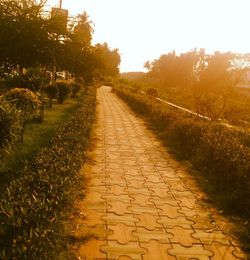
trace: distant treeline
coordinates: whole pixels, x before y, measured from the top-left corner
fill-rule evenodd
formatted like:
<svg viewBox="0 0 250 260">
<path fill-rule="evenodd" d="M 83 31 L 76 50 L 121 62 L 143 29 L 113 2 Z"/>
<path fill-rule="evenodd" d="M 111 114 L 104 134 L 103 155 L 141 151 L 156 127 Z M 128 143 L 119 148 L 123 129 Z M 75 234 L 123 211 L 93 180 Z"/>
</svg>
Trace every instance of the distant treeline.
<svg viewBox="0 0 250 260">
<path fill-rule="evenodd" d="M 247 95 L 241 95 L 237 85 L 243 80 L 250 67 L 250 54 L 241 54 L 228 52 L 226 53 L 215 52 L 214 54 L 206 54 L 204 49 L 194 50 L 178 55 L 174 52 L 163 55 L 153 61 L 146 61 L 145 68 L 149 71 L 146 73 L 134 72 L 121 75 L 126 79 L 134 82 L 134 87 L 143 89 L 154 88 L 158 90 L 160 95 L 168 100 L 192 109 L 196 112 L 206 115 L 215 120 L 220 118 L 229 120 L 239 124 L 243 121 L 250 121 L 249 98 Z"/>
</svg>

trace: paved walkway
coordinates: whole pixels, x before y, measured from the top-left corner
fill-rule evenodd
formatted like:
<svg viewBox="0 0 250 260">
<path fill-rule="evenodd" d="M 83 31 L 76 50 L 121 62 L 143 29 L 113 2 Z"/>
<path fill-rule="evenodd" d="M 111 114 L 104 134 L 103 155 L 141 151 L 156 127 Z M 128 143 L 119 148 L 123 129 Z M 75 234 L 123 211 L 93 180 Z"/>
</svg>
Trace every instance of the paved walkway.
<svg viewBox="0 0 250 260">
<path fill-rule="evenodd" d="M 92 161 L 85 169 L 85 177 L 86 195 L 83 201 L 78 203 L 80 213 L 75 225 L 75 236 L 87 236 L 87 241 L 73 248 L 79 259 L 90 260 L 98 259 L 139 260 L 175 260 L 198 259 L 202 260 L 213 259 L 219 260 L 246 259 L 233 238 L 229 235 L 232 227 L 227 220 L 212 208 L 206 210 L 206 204 L 201 202 L 205 195 L 199 189 L 193 179 L 185 171 L 184 167 L 170 157 L 162 145 L 146 127 L 143 121 L 134 115 L 124 102 L 111 93 L 109 87 L 102 87 L 98 92 L 98 119 L 94 146 L 91 156 Z"/>
</svg>

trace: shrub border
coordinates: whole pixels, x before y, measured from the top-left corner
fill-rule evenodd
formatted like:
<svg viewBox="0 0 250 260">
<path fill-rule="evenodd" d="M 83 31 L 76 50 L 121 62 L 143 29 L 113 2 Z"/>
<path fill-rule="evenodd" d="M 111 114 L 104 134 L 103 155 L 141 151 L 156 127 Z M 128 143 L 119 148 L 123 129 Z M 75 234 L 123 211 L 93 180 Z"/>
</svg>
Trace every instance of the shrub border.
<svg viewBox="0 0 250 260">
<path fill-rule="evenodd" d="M 70 120 L 60 127 L 53 139 L 51 147 L 42 149 L 37 155 L 32 164 L 21 170 L 20 177 L 12 180 L 3 195 L 0 202 L 0 258 L 7 259 L 57 259 L 61 252 L 66 249 L 64 227 L 63 222 L 71 211 L 72 201 L 72 192 L 76 186 L 79 179 L 79 172 L 83 164 L 93 121 L 95 117 L 96 95 L 96 91 L 94 87 L 90 87 L 82 99 L 77 110 Z"/>
</svg>

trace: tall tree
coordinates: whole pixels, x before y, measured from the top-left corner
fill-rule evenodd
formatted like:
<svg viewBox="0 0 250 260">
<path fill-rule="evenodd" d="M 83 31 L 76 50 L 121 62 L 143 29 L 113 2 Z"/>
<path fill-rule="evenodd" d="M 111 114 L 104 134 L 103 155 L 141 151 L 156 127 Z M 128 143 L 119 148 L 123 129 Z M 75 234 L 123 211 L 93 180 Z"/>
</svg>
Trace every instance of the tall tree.
<svg viewBox="0 0 250 260">
<path fill-rule="evenodd" d="M 42 64 L 51 64 L 53 55 L 52 54 L 53 46 L 55 42 L 52 36 L 52 20 L 43 16 L 43 10 L 44 2 L 42 1 L 38 2 L 31 0 L 1 0 L 0 5 L 0 62 L 9 64 L 14 66 L 18 65 L 21 67 L 27 67 L 36 66 Z"/>
<path fill-rule="evenodd" d="M 96 51 L 95 49 L 96 56 L 98 60 L 99 66 L 98 65 L 99 73 L 105 76 L 117 76 L 119 73 L 119 65 L 121 61 L 121 60 L 118 49 L 115 49 L 111 50 L 106 42 L 103 44 L 97 44 L 95 47 Z"/>
</svg>

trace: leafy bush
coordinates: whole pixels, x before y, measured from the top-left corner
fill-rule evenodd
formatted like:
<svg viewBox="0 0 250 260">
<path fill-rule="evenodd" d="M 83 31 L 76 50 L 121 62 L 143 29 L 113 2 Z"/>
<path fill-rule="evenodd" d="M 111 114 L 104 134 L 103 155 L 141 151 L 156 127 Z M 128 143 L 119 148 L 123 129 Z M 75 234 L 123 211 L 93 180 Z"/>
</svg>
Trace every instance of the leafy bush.
<svg viewBox="0 0 250 260">
<path fill-rule="evenodd" d="M 78 83 L 74 83 L 71 85 L 72 91 L 72 96 L 73 98 L 77 97 L 77 95 L 80 91 L 82 89 L 82 85 Z"/>
<path fill-rule="evenodd" d="M 48 77 L 38 69 L 30 68 L 25 73 L 21 74 L 16 73 L 14 74 L 8 74 L 8 75 L 5 81 L 6 88 L 10 89 L 11 88 L 26 88 L 34 92 L 36 92 L 42 89 L 43 87 L 44 86 L 48 84 L 50 80 L 50 78 Z"/>
<path fill-rule="evenodd" d="M 17 109 L 6 102 L 1 98 L 0 101 L 0 163 L 4 157 L 6 153 L 14 144 L 19 137 L 20 135 L 21 130 L 20 113 Z"/>
<path fill-rule="evenodd" d="M 190 153 L 196 153 L 196 150 L 199 146 L 201 142 L 201 138 L 206 130 L 206 125 L 201 121 L 196 121 L 190 118 L 182 119 L 181 120 L 180 118 L 175 121 L 171 122 L 171 125 L 169 126 L 168 133 L 168 142 L 171 147 L 177 151 L 178 151 L 178 156 L 182 159 L 189 159 L 190 157 Z"/>
<path fill-rule="evenodd" d="M 7 100 L 13 104 L 19 109 L 21 110 L 22 117 L 25 122 L 32 119 L 36 118 L 39 113 L 42 102 L 39 98 L 39 96 L 33 92 L 27 89 L 23 88 L 14 88 L 7 92 L 5 96 L 6 100 Z"/>
<path fill-rule="evenodd" d="M 58 99 L 58 95 L 59 95 L 57 86 L 55 85 L 47 85 L 47 86 L 43 88 L 43 90 L 46 94 L 49 100 L 49 107 L 52 107 L 52 103 L 53 99 Z"/>
<path fill-rule="evenodd" d="M 82 85 L 84 84 L 84 79 L 81 77 L 76 77 L 75 79 L 75 83 Z"/>
<path fill-rule="evenodd" d="M 158 93 L 157 89 L 153 88 L 148 88 L 146 92 L 147 94 L 154 97 L 158 97 Z"/>
<path fill-rule="evenodd" d="M 59 104 L 63 104 L 63 103 L 69 94 L 70 94 L 71 90 L 71 86 L 69 84 L 62 82 L 58 82 L 56 83 L 55 84 L 56 88 L 57 86 L 58 92 L 58 102 Z"/>
<path fill-rule="evenodd" d="M 0 203 L 0 259 L 58 259 L 59 254 L 65 249 L 65 235 L 63 227 L 63 223 L 72 208 L 71 199 L 72 190 L 78 186 L 78 174 L 82 165 L 95 112 L 95 89 L 91 88 L 85 96 L 76 112 L 69 122 L 63 125 L 58 131 L 52 140 L 51 147 L 42 149 L 36 157 L 32 165 L 26 167 L 18 177 L 12 180 L 2 196 Z"/>
</svg>

